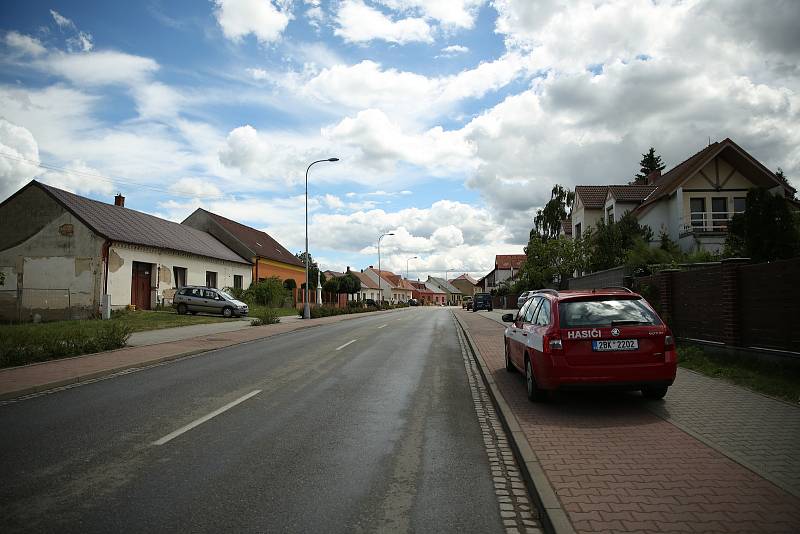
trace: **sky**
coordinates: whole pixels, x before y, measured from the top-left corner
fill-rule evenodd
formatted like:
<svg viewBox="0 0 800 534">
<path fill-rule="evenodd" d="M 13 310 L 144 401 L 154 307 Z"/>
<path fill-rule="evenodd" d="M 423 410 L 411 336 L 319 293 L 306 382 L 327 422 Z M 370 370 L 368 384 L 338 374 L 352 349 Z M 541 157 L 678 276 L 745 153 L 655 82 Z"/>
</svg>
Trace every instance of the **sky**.
<svg viewBox="0 0 800 534">
<path fill-rule="evenodd" d="M 636 173 L 641 155 L 654 145 L 669 169 L 713 141 L 731 138 L 772 170 L 782 167 L 793 186 L 800 188 L 800 7 L 797 0 L 577 0 L 144 0 L 137 2 L 30 1 L 0 3 L 0 202 L 33 179 L 106 202 L 121 191 L 128 207 L 180 222 L 198 206 L 268 232 L 293 252 L 304 250 L 306 169 L 312 161 L 338 156 L 339 162 L 314 164 L 308 179 L 309 250 L 325 269 L 363 268 L 377 264 L 376 240 L 382 233 L 382 267 L 418 278 L 469 273 L 479 278 L 493 268 L 495 254 L 523 253 L 536 210 L 548 200 L 553 185 L 628 183 Z"/>
</svg>

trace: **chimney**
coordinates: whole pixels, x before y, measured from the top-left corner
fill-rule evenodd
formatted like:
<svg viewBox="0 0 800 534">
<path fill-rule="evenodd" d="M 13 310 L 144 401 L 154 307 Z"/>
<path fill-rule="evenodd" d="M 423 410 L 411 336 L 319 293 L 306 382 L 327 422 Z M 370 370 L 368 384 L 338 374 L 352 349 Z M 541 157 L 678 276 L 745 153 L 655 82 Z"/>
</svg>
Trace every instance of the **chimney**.
<svg viewBox="0 0 800 534">
<path fill-rule="evenodd" d="M 118 193 L 114 198 L 114 205 L 117 206 L 124 207 L 125 199 L 125 197 L 120 193 Z"/>
<path fill-rule="evenodd" d="M 369 269 L 373 269 L 373 266 L 371 265 L 370 264 Z"/>
<path fill-rule="evenodd" d="M 350 266 L 347 266 L 346 269 L 346 273 L 350 273 Z"/>
</svg>

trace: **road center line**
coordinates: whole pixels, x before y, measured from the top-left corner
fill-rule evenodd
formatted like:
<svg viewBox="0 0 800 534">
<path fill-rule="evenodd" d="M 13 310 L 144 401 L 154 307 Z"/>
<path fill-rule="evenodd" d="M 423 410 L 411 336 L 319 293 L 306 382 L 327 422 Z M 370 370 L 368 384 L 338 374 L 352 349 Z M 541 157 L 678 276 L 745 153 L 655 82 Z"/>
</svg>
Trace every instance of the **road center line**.
<svg viewBox="0 0 800 534">
<path fill-rule="evenodd" d="M 338 351 L 357 341 L 357 339 L 354 339 L 336 348 L 335 350 Z"/>
<path fill-rule="evenodd" d="M 166 435 L 153 443 L 153 445 L 159 446 L 164 444 L 196 427 L 230 409 L 243 402 L 260 393 L 262 390 L 255 390 L 198 419 Z"/>
<path fill-rule="evenodd" d="M 389 324 L 384 324 L 378 327 L 376 328 L 380 329 L 385 327 Z"/>
</svg>

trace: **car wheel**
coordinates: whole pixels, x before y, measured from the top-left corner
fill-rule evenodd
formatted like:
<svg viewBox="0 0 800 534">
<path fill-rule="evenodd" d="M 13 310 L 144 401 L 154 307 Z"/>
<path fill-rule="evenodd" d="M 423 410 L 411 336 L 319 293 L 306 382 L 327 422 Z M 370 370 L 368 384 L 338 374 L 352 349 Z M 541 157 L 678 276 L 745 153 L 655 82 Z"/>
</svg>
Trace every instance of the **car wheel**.
<svg viewBox="0 0 800 534">
<path fill-rule="evenodd" d="M 641 390 L 644 397 L 648 399 L 657 400 L 662 399 L 666 395 L 668 388 L 667 386 L 663 386 L 659 387 L 646 387 Z"/>
<path fill-rule="evenodd" d="M 233 309 L 230 307 L 225 306 L 222 311 L 222 315 L 226 318 L 231 318 L 233 315 Z"/>
<path fill-rule="evenodd" d="M 506 371 L 510 373 L 512 373 L 516 372 L 516 369 L 510 359 L 508 343 L 505 343 L 505 363 Z"/>
<path fill-rule="evenodd" d="M 177 306 L 177 312 L 179 315 L 183 315 L 187 313 L 187 308 L 185 304 L 182 303 Z"/>
<path fill-rule="evenodd" d="M 491 308 L 488 308 L 488 310 L 489 312 L 493 311 L 493 308 L 489 307 Z"/>
<path fill-rule="evenodd" d="M 527 392 L 528 399 L 532 402 L 537 402 L 545 400 L 546 396 L 546 392 L 540 389 L 537 385 L 534 377 L 530 360 L 526 357 L 525 362 L 525 373 Z"/>
</svg>

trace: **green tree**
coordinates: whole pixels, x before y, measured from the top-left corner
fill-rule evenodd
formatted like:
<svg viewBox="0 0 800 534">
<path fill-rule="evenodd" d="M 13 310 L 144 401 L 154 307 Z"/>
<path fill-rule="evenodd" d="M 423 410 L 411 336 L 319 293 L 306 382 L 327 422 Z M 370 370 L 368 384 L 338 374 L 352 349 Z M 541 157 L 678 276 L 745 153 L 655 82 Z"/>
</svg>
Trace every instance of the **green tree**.
<svg viewBox="0 0 800 534">
<path fill-rule="evenodd" d="M 623 265 L 626 261 L 629 251 L 635 248 L 638 240 L 648 243 L 652 240 L 653 234 L 652 230 L 646 225 L 640 225 L 636 217 L 629 213 L 625 213 L 619 221 L 608 223 L 601 217 L 591 235 L 588 245 L 588 266 L 593 271 L 603 270 Z"/>
<path fill-rule="evenodd" d="M 794 257 L 800 254 L 800 232 L 797 215 L 793 214 L 788 202 L 783 196 L 773 194 L 763 188 L 752 188 L 747 195 L 745 212 L 734 215 L 730 224 L 725 246 L 725 256 L 748 257 L 757 262 L 769 261 Z"/>
<path fill-rule="evenodd" d="M 585 243 L 583 239 L 570 239 L 562 236 L 556 239 L 546 239 L 534 234 L 525 248 L 526 261 L 522 268 L 518 281 L 514 288 L 515 292 L 552 286 L 557 283 L 562 288 L 566 286 L 566 280 L 570 278 L 574 272 L 584 270 L 584 249 Z"/>
<path fill-rule="evenodd" d="M 545 239 L 552 239 L 557 238 L 561 229 L 561 222 L 566 218 L 572 207 L 574 200 L 574 192 L 559 185 L 555 185 L 551 191 L 551 197 L 543 209 L 539 209 L 534 219 L 534 226 L 532 232 L 537 234 Z"/>
<path fill-rule="evenodd" d="M 286 295 L 286 291 L 282 282 L 278 277 L 274 276 L 252 283 L 249 289 L 243 294 L 243 298 L 252 303 L 262 305 L 269 307 L 282 307 Z"/>
<path fill-rule="evenodd" d="M 340 293 L 340 278 L 333 277 L 325 281 L 322 287 L 324 292 L 329 293 L 336 294 Z"/>
<path fill-rule="evenodd" d="M 317 286 L 317 274 L 319 270 L 318 264 L 314 261 L 313 256 L 309 254 L 309 291 L 315 291 Z M 296 256 L 305 266 L 305 252 L 297 252 Z M 320 272 L 320 282 L 324 285 L 326 278 L 324 274 Z M 305 287 L 305 281 L 300 286 L 303 290 Z"/>
<path fill-rule="evenodd" d="M 359 292 L 361 288 L 361 283 L 359 279 L 351 272 L 347 272 L 343 277 L 339 278 L 339 292 L 344 293 L 350 295 L 355 294 Z"/>
<path fill-rule="evenodd" d="M 664 169 L 665 165 L 662 161 L 661 156 L 656 154 L 654 147 L 651 147 L 647 153 L 643 154 L 640 163 L 640 171 L 636 176 L 634 182 L 636 184 L 646 184 L 645 180 L 648 175 L 656 170 L 660 171 Z"/>
</svg>

